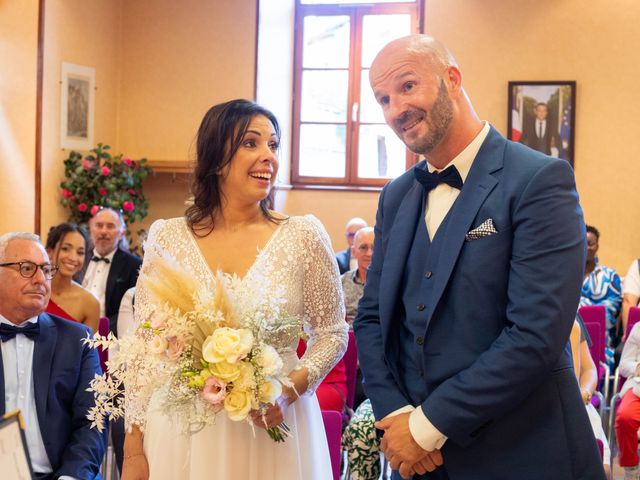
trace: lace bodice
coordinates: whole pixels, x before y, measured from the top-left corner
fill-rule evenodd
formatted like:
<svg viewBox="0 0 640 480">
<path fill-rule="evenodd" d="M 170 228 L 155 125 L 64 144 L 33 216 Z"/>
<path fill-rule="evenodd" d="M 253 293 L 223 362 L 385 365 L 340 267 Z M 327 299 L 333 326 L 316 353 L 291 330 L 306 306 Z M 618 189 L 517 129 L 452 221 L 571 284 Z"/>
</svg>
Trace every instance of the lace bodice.
<svg viewBox="0 0 640 480">
<path fill-rule="evenodd" d="M 229 296 L 240 317 L 253 315 L 276 297 L 284 301 L 283 309 L 287 315 L 286 323 L 289 328 L 282 328 L 282 321 L 277 328 L 267 322 L 260 326 L 264 339 L 283 354 L 294 353 L 303 328 L 309 337 L 307 350 L 297 366 L 307 368 L 309 373 L 309 390 L 314 390 L 328 372 L 339 360 L 346 349 L 347 333 L 344 305 L 338 271 L 327 234 L 320 222 L 312 215 L 291 217 L 278 227 L 267 244 L 258 254 L 255 261 L 243 278 L 228 275 Z M 184 218 L 175 218 L 168 220 L 157 220 L 151 227 L 145 247 L 147 251 L 154 249 L 166 252 L 191 272 L 198 283 L 213 285 L 214 275 L 207 264 Z M 136 318 L 138 322 L 150 320 L 154 313 L 154 306 L 145 290 L 138 286 L 136 293 Z M 153 255 L 148 255 L 143 263 L 141 275 L 153 274 Z"/>
</svg>

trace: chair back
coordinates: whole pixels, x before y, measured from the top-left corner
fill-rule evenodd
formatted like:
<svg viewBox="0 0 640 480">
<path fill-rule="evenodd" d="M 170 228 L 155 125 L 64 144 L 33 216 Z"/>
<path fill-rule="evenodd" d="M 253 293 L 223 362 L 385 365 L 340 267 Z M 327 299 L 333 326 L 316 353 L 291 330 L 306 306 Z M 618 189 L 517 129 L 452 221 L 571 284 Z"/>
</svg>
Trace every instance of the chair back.
<svg viewBox="0 0 640 480">
<path fill-rule="evenodd" d="M 585 327 L 591 340 L 591 344 L 589 348 L 590 353 L 598 371 L 598 382 L 602 379 L 605 374 L 605 333 L 603 325 L 598 322 L 584 321 Z M 578 354 L 575 351 L 574 354 Z"/>
<path fill-rule="evenodd" d="M 625 334 L 625 338 L 628 338 L 632 328 L 640 319 L 640 307 L 631 307 L 629 311 L 627 326 Z"/>
<path fill-rule="evenodd" d="M 99 320 L 98 332 L 100 335 L 105 337 L 108 336 L 110 330 L 109 317 L 101 317 Z M 98 346 L 98 351 L 101 368 L 103 372 L 106 372 L 106 363 L 108 359 L 108 350 Z"/>
<path fill-rule="evenodd" d="M 606 331 L 606 310 L 604 305 L 590 305 L 579 307 L 578 311 L 584 322 L 595 322 L 599 323 L 602 327 L 603 331 Z"/>
<path fill-rule="evenodd" d="M 324 426 L 328 444 L 333 476 L 333 480 L 340 480 L 341 452 L 342 417 L 341 413 L 331 410 L 322 410 L 322 414 Z"/>
<path fill-rule="evenodd" d="M 347 394 L 346 403 L 349 409 L 353 409 L 356 386 L 358 363 L 358 356 L 354 333 L 351 329 L 348 333 L 348 343 L 346 351 L 343 358 L 345 369 L 347 384 Z"/>
</svg>

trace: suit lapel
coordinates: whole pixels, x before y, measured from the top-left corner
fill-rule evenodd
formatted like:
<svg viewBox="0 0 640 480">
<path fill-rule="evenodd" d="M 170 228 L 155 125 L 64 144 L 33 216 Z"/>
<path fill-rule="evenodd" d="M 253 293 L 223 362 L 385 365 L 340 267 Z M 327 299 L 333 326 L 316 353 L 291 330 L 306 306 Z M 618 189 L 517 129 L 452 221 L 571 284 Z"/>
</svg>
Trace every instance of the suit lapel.
<svg viewBox="0 0 640 480">
<path fill-rule="evenodd" d="M 122 262 L 122 258 L 123 254 L 118 248 L 113 257 L 112 262 L 107 279 L 105 293 L 105 310 L 108 311 L 110 310 L 109 306 L 111 301 L 112 296 L 116 283 L 117 279 L 121 276 L 121 272 L 124 266 L 124 262 Z"/>
<path fill-rule="evenodd" d="M 57 339 L 57 330 L 55 324 L 48 314 L 44 313 L 39 316 L 38 321 L 40 325 L 40 333 L 35 342 L 33 358 L 33 377 L 36 408 L 39 424 L 42 426 L 46 425 L 46 409 L 50 382 L 53 365 L 53 360 Z"/>
<path fill-rule="evenodd" d="M 424 197 L 424 188 L 414 181 L 401 203 L 390 230 L 383 268 L 385 272 L 381 275 L 380 292 L 384 292 L 384 295 L 380 295 L 380 319 L 393 319 L 395 307 L 399 299 L 398 297 L 408 256 L 423 209 Z M 383 332 L 385 339 L 391 322 L 383 322 Z M 413 168 L 424 168 L 424 160 Z"/>
<path fill-rule="evenodd" d="M 429 322 L 447 284 L 463 245 L 466 233 L 470 230 L 472 223 L 484 201 L 499 181 L 491 174 L 502 168 L 504 152 L 506 141 L 492 126 L 474 161 L 461 191 L 451 210 L 451 216 L 443 233 L 445 238 L 438 239 L 443 242 L 443 246 L 435 273 L 434 284 L 428 304 L 428 320 Z"/>
</svg>

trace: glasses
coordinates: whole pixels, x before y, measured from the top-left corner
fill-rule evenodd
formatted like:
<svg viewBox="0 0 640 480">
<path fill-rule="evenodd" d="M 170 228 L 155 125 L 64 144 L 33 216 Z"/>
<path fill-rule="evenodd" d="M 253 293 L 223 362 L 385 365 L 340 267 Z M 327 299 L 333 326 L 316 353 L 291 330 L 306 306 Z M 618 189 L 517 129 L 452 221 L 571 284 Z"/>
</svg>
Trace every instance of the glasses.
<svg viewBox="0 0 640 480">
<path fill-rule="evenodd" d="M 43 264 L 39 265 L 29 261 L 20 262 L 6 263 L 0 264 L 0 267 L 9 267 L 17 265 L 19 266 L 18 270 L 22 277 L 27 278 L 31 278 L 35 276 L 39 267 L 41 269 L 44 275 L 47 280 L 51 280 L 55 275 L 58 271 L 58 267 L 54 265 L 48 264 Z"/>
</svg>

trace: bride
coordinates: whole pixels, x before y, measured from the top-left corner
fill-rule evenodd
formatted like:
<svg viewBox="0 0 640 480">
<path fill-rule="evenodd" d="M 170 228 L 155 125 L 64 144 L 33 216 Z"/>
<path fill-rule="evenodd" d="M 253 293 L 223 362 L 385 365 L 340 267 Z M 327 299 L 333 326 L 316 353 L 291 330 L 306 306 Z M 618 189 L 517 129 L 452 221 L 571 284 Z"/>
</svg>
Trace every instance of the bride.
<svg viewBox="0 0 640 480">
<path fill-rule="evenodd" d="M 157 406 L 158 392 L 149 399 L 137 399 L 127 391 L 128 401 L 133 403 L 133 411 L 145 413 L 126 415 L 131 430 L 126 434 L 122 480 L 170 479 L 193 480 L 208 478 L 227 479 L 236 478 L 325 480 L 333 477 L 320 409 L 313 391 L 345 352 L 347 339 L 347 327 L 338 273 L 327 232 L 314 216 L 288 217 L 272 210 L 272 189 L 278 170 L 279 125 L 272 113 L 250 101 L 234 100 L 211 108 L 204 117 L 197 135 L 197 164 L 192 188 L 193 200 L 184 217 L 157 221 L 152 225 L 145 251 L 160 251 L 176 259 L 203 285 L 213 285 L 218 269 L 228 280 L 230 300 L 242 306 L 249 295 L 254 303 L 267 302 L 277 291 L 286 301 L 284 308 L 291 321 L 309 335 L 307 352 L 299 361 L 295 354 L 300 334 L 266 332 L 265 337 L 276 347 L 284 361 L 293 387 L 283 386 L 283 394 L 264 411 L 251 412 L 255 429 L 246 422 L 233 422 L 223 414 L 218 415 L 214 424 L 184 435 L 182 427 Z M 136 317 L 139 322 L 151 320 L 154 314 L 154 303 L 141 281 L 136 292 Z M 283 443 L 275 443 L 262 429 L 278 426 L 284 422 L 292 432 Z M 154 275 L 154 255 L 147 255 L 140 276 Z"/>
</svg>

